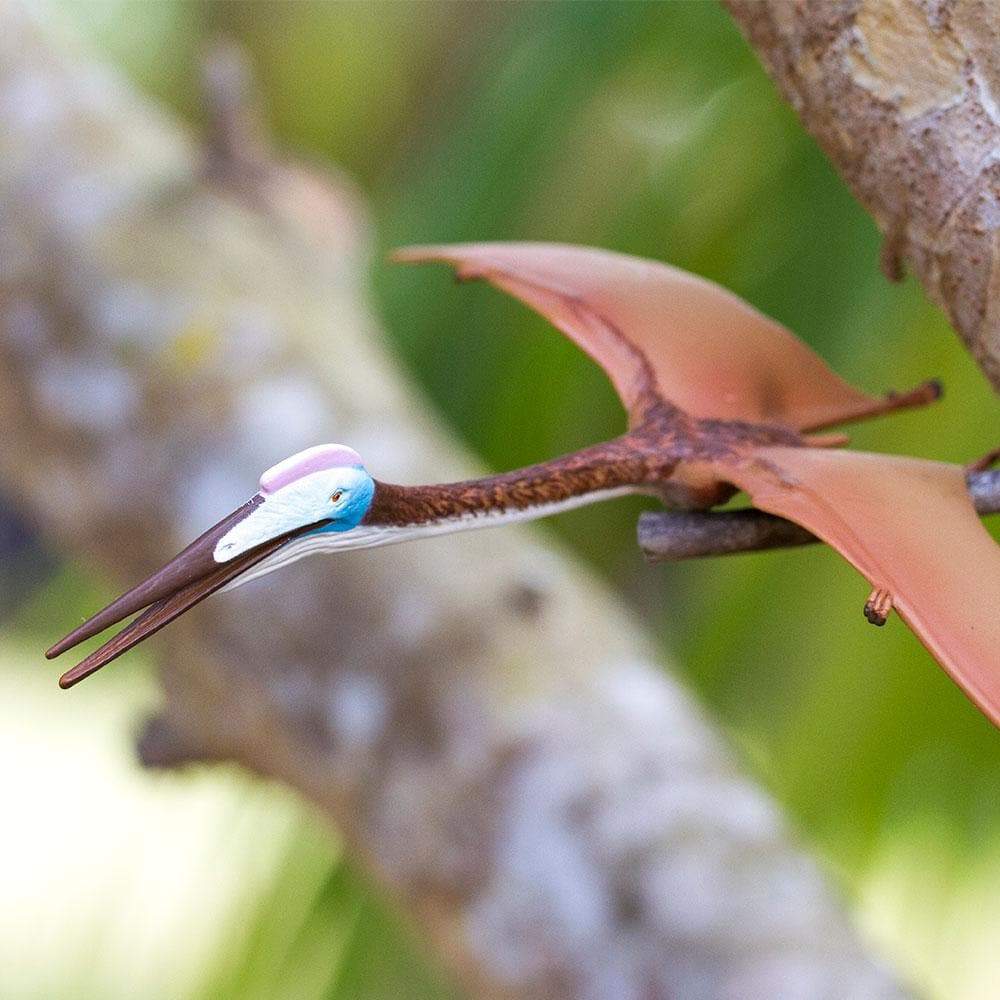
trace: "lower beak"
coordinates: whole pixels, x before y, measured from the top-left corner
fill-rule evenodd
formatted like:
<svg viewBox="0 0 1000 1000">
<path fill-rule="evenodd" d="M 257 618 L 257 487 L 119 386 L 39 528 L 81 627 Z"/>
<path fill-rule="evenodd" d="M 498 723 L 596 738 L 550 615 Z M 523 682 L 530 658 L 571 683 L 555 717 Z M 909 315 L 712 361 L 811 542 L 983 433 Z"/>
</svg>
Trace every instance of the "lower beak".
<svg viewBox="0 0 1000 1000">
<path fill-rule="evenodd" d="M 50 648 L 45 655 L 51 659 L 137 612 L 143 613 L 60 678 L 60 688 L 69 688 L 149 637 L 204 599 L 272 554 L 296 537 L 316 527 L 311 524 L 268 541 L 226 562 L 217 562 L 214 553 L 217 542 L 262 502 L 263 498 L 257 495 L 202 535 L 162 568 L 87 620 Z"/>
</svg>

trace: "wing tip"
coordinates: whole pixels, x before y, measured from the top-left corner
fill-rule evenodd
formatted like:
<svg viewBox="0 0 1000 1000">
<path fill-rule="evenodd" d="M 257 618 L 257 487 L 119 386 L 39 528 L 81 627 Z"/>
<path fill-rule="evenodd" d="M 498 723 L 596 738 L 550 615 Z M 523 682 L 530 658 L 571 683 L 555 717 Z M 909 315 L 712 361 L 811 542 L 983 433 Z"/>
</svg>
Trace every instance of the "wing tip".
<svg viewBox="0 0 1000 1000">
<path fill-rule="evenodd" d="M 413 264 L 438 263 L 450 266 L 453 270 L 457 282 L 473 281 L 487 276 L 489 269 L 485 262 L 468 259 L 459 252 L 461 246 L 431 245 L 418 245 L 398 248 L 390 253 L 389 258 L 393 263 Z"/>
<path fill-rule="evenodd" d="M 895 401 L 899 408 L 924 405 L 939 401 L 943 398 L 945 391 L 943 381 L 935 376 L 922 382 L 909 391 L 899 392 L 889 392 L 888 398 Z"/>
<path fill-rule="evenodd" d="M 394 248 L 387 257 L 393 263 L 421 263 L 431 261 L 451 262 L 456 255 L 447 253 L 447 248 L 442 245 L 421 244 Z"/>
</svg>

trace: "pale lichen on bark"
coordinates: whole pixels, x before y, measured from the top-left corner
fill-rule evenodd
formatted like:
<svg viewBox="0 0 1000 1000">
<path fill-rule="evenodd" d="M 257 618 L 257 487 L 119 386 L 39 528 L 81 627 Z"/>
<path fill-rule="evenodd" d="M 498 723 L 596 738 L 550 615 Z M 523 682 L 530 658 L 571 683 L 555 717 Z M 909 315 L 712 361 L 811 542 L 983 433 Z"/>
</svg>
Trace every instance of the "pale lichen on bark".
<svg viewBox="0 0 1000 1000">
<path fill-rule="evenodd" d="M 890 277 L 899 278 L 903 260 L 910 265 L 931 297 L 944 308 L 956 329 L 994 386 L 1000 391 L 1000 14 L 993 0 L 723 0 L 781 90 L 864 206 L 870 211 L 885 236 L 883 268 Z"/>
<path fill-rule="evenodd" d="M 742 774 L 701 712 L 655 661 L 652 644 L 629 614 L 582 570 L 527 531 L 508 529 L 306 562 L 202 606 L 150 645 L 162 658 L 166 706 L 142 744 L 149 761 L 231 759 L 294 786 L 338 824 L 350 849 L 414 916 L 428 941 L 477 996 L 607 998 L 898 997 L 895 978 L 868 957 L 814 864 L 793 844 L 771 799 Z M 206 181 L 202 149 L 105 69 L 59 47 L 40 8 L 3 4 L 0 45 L 0 477 L 57 546 L 130 584 L 253 490 L 253 473 L 299 447 L 336 438 L 358 447 L 375 474 L 404 482 L 459 478 L 471 469 L 391 363 L 365 300 L 366 221 L 349 187 L 276 163 L 255 178 L 252 197 L 243 181 Z M 54 638 L 72 623 L 52 621 Z"/>
</svg>

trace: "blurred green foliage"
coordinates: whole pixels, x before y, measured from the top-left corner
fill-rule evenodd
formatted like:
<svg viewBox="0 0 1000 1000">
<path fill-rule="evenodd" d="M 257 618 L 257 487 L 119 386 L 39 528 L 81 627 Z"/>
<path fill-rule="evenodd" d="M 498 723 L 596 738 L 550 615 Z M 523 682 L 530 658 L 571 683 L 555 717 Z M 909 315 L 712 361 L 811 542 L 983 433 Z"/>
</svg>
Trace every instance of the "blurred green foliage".
<svg viewBox="0 0 1000 1000">
<path fill-rule="evenodd" d="M 198 123 L 197 60 L 203 43 L 221 32 L 242 41 L 257 64 L 275 141 L 305 158 L 342 166 L 370 196 L 380 252 L 400 243 L 511 238 L 589 243 L 662 259 L 721 281 L 797 331 L 845 376 L 869 390 L 908 386 L 932 374 L 944 378 L 948 394 L 940 406 L 857 429 L 855 446 L 965 462 L 997 444 L 998 403 L 942 318 L 911 279 L 893 287 L 877 272 L 878 233 L 770 85 L 725 13 L 713 3 L 304 3 L 64 2 L 65 14 L 95 47 L 153 96 Z M 817 549 L 664 567 L 643 566 L 633 536 L 640 501 L 623 501 L 566 514 L 548 528 L 631 599 L 676 665 L 840 878 L 869 931 L 931 995 L 956 999 L 992 996 L 1000 921 L 1000 741 L 899 622 L 880 632 L 863 624 L 864 582 L 832 553 Z M 377 301 L 399 354 L 460 436 L 492 467 L 508 469 L 619 433 L 621 410 L 603 377 L 583 356 L 526 310 L 485 287 L 456 285 L 442 270 L 391 268 L 379 257 L 372 272 Z M 325 838 L 286 801 L 289 818 L 262 876 L 215 930 L 215 960 L 170 997 L 432 997 L 445 991 L 394 916 L 344 866 Z M 190 952 L 181 936 L 162 945 L 182 963 Z M 134 708 L 143 698 L 122 685 L 121 704 Z"/>
</svg>

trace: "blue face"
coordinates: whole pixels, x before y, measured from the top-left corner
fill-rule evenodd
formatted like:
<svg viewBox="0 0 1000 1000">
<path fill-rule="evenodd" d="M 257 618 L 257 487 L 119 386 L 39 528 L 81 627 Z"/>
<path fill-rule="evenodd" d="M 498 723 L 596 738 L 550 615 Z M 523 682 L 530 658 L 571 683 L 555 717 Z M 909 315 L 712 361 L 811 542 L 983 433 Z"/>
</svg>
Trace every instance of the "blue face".
<svg viewBox="0 0 1000 1000">
<path fill-rule="evenodd" d="M 370 508 L 374 496 L 375 484 L 373 479 L 360 465 L 348 470 L 352 475 L 345 475 L 341 483 L 336 484 L 331 496 L 331 506 L 330 521 L 309 533 L 342 532 L 355 528 L 362 520 Z"/>
</svg>

